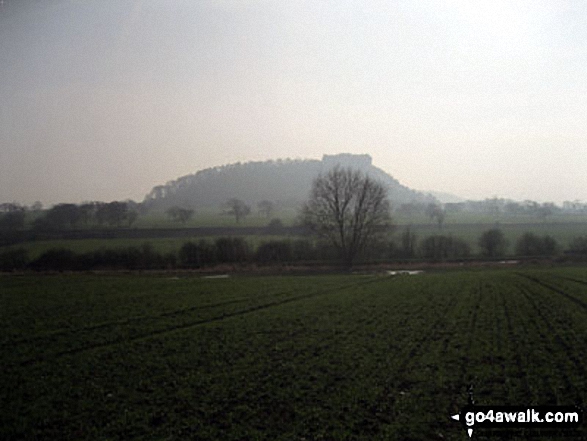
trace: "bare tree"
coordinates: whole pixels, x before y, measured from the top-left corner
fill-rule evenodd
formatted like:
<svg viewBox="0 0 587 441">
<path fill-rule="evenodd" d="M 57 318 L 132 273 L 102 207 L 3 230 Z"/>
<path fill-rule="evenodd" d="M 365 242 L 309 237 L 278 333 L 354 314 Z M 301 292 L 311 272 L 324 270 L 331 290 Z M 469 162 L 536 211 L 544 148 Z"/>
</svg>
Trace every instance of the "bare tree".
<svg viewBox="0 0 587 441">
<path fill-rule="evenodd" d="M 303 206 L 301 216 L 303 224 L 316 234 L 328 240 L 337 250 L 344 264 L 350 267 L 357 256 L 368 244 L 387 232 L 390 226 L 390 207 L 387 197 L 387 191 L 382 185 L 359 171 L 346 168 L 335 167 L 326 176 L 322 175 L 314 180 L 309 200 Z"/>
<path fill-rule="evenodd" d="M 251 210 L 250 206 L 246 205 L 242 200 L 234 198 L 227 200 L 225 205 L 227 209 L 223 213 L 234 216 L 237 223 L 239 223 L 241 219 L 245 217 L 250 214 Z"/>
</svg>

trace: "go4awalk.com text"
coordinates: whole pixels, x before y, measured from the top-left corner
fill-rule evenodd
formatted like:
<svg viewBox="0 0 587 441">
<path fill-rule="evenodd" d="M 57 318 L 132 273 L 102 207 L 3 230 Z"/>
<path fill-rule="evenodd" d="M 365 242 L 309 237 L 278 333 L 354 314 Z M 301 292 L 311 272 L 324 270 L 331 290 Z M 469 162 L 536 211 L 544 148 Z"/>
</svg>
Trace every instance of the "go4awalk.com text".
<svg viewBox="0 0 587 441">
<path fill-rule="evenodd" d="M 583 423 L 583 411 L 576 406 L 484 406 L 468 405 L 463 408 L 460 413 L 452 416 L 454 420 L 461 422 L 471 437 L 475 429 L 485 428 L 498 429 L 514 429 L 525 428 L 548 429 L 576 429 Z"/>
</svg>

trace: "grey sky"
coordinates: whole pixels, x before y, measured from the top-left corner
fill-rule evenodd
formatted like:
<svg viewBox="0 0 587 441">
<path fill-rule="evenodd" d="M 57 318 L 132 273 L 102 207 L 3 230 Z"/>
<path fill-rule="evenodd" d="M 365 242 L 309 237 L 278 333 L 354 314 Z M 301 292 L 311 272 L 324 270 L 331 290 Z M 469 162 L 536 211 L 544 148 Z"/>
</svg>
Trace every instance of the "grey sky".
<svg viewBox="0 0 587 441">
<path fill-rule="evenodd" d="M 587 3 L 583 1 L 464 0 L 428 1 L 337 1 L 205 0 L 196 1 L 48 0 L 4 0 L 0 7 L 0 201 L 79 202 L 83 200 L 141 199 L 153 186 L 203 168 L 241 161 L 283 158 L 319 158 L 325 153 L 369 153 L 376 164 L 410 187 L 451 192 L 469 198 L 499 197 L 557 201 L 587 198 Z"/>
</svg>

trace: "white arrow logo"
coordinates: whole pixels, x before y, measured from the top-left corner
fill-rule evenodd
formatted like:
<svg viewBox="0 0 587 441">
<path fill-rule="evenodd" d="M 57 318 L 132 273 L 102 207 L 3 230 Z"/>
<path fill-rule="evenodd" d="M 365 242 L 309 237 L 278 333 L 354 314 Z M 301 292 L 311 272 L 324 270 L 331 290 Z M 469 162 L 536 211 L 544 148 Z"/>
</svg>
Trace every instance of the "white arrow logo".
<svg viewBox="0 0 587 441">
<path fill-rule="evenodd" d="M 458 421 L 460 420 L 460 415 L 458 414 L 456 414 L 451 416 L 452 419 Z M 471 428 L 467 430 L 469 437 L 471 438 L 473 433 L 473 429 Z"/>
</svg>

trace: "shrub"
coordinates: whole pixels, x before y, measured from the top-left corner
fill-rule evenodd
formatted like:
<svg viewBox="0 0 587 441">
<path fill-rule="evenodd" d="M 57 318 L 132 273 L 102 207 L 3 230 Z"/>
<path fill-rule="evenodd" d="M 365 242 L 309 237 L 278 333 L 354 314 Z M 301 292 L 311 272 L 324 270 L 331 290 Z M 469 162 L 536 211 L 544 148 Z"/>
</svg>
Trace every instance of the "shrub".
<svg viewBox="0 0 587 441">
<path fill-rule="evenodd" d="M 293 256 L 291 243 L 287 241 L 272 240 L 261 244 L 258 248 L 255 254 L 255 260 L 260 263 L 265 263 L 278 262 L 278 263 L 291 261 Z"/>
<path fill-rule="evenodd" d="M 481 254 L 486 257 L 498 257 L 504 255 L 506 251 L 507 247 L 507 242 L 503 233 L 500 229 L 495 228 L 486 231 L 480 236 L 479 241 L 479 246 L 481 249 Z"/>
<path fill-rule="evenodd" d="M 390 249 L 390 242 L 382 238 L 376 241 L 372 241 L 369 245 L 364 247 L 357 255 L 357 261 L 365 261 L 381 259 L 385 259 L 389 257 Z"/>
<path fill-rule="evenodd" d="M 109 255 L 111 257 L 126 269 L 160 269 L 169 267 L 174 265 L 175 261 L 175 257 L 172 254 L 164 255 L 156 251 L 150 243 L 146 243 L 138 247 L 130 247 L 117 250 L 110 250 Z"/>
<path fill-rule="evenodd" d="M 557 252 L 558 245 L 555 239 L 547 235 L 540 237 L 534 233 L 526 232 L 517 240 L 515 250 L 516 254 L 520 256 L 530 256 L 553 255 Z"/>
<path fill-rule="evenodd" d="M 191 242 L 187 242 L 183 244 L 179 252 L 179 261 L 182 266 L 187 267 L 199 268 L 204 266 L 213 265 L 216 260 L 215 246 L 206 241 L 202 240 L 197 243 Z"/>
<path fill-rule="evenodd" d="M 329 242 L 322 240 L 318 240 L 315 246 L 316 254 L 316 259 L 320 260 L 329 261 L 335 261 L 340 260 L 340 254 L 338 250 Z"/>
<path fill-rule="evenodd" d="M 224 237 L 222 238 L 218 238 L 215 242 L 216 254 L 216 258 L 219 263 L 235 263 L 248 261 L 249 255 L 249 247 L 246 241 L 242 238 L 234 237 Z"/>
<path fill-rule="evenodd" d="M 50 249 L 42 254 L 31 263 L 31 267 L 36 270 L 51 270 L 60 271 L 78 269 L 79 263 L 76 255 L 72 250 L 61 248 L 53 248 L 55 249 Z"/>
<path fill-rule="evenodd" d="M 317 253 L 315 248 L 312 242 L 306 239 L 296 239 L 291 244 L 292 259 L 296 261 L 311 261 L 317 259 Z"/>
<path fill-rule="evenodd" d="M 424 258 L 434 260 L 455 259 L 468 257 L 470 254 L 470 248 L 468 244 L 461 239 L 450 236 L 439 235 L 435 235 L 426 238 L 421 242 L 420 249 L 421 254 Z"/>
<path fill-rule="evenodd" d="M 163 255 L 155 250 L 151 244 L 146 243 L 139 247 L 129 247 L 125 248 L 100 250 L 79 254 L 67 249 L 51 249 L 44 253 L 37 259 L 30 264 L 30 267 L 36 270 L 53 270 L 57 271 L 70 270 L 113 269 L 127 269 L 131 270 L 140 269 L 156 269 L 173 267 L 176 263 L 176 257 L 172 254 Z"/>
</svg>

